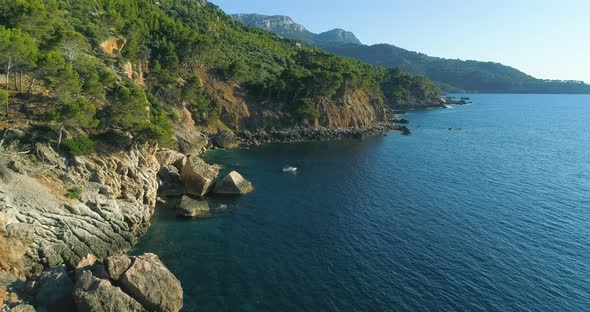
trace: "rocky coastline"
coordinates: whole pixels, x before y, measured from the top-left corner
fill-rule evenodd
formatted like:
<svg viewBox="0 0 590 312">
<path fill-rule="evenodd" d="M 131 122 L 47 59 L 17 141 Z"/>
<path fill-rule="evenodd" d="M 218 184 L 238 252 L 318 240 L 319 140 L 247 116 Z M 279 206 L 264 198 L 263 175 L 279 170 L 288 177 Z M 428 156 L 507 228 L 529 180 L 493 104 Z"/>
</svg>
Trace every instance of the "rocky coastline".
<svg viewBox="0 0 590 312">
<path fill-rule="evenodd" d="M 199 135 L 198 143 L 192 142 L 190 154 L 148 145 L 135 145 L 127 151 L 114 151 L 85 156 L 71 156 L 46 143 L 28 143 L 27 137 L 35 137 L 29 130 L 11 130 L 5 133 L 0 151 L 0 295 L 1 311 L 179 311 L 182 306 L 182 287 L 154 254 L 132 257 L 121 256 L 135 244 L 138 238 L 147 231 L 158 202 L 160 209 L 175 208 L 179 217 L 199 218 L 213 215 L 224 207 L 210 207 L 204 196 L 209 194 L 228 195 L 242 195 L 252 191 L 255 187 L 237 172 L 232 172 L 225 176 L 219 176 L 220 166 L 204 162 L 200 156 L 205 150 L 278 142 L 295 142 L 317 140 L 356 139 L 396 130 L 404 132 L 407 127 L 395 124 L 393 120 L 368 127 L 338 128 L 314 128 L 300 127 L 278 130 L 243 131 L 235 133 L 226 129 L 210 135 Z M 124 284 L 119 275 L 110 272 L 114 259 L 128 264 L 138 263 L 139 268 L 156 267 L 172 286 L 160 285 L 156 292 L 174 299 L 176 303 L 165 308 L 154 306 L 159 299 L 147 300 L 146 296 L 155 292 L 148 283 L 141 288 Z M 136 270 L 137 278 L 149 278 L 150 273 Z M 120 270 L 122 274 L 134 266 L 130 265 Z"/>
<path fill-rule="evenodd" d="M 392 121 L 388 122 L 375 123 L 374 125 L 363 127 L 349 127 L 327 128 L 295 127 L 284 129 L 277 129 L 250 131 L 241 131 L 236 134 L 236 138 L 240 145 L 248 146 L 251 145 L 257 145 L 269 143 L 288 143 L 310 141 L 339 140 L 342 139 L 361 139 L 368 136 L 378 135 L 392 131 L 404 131 L 405 127 L 397 124 Z"/>
</svg>

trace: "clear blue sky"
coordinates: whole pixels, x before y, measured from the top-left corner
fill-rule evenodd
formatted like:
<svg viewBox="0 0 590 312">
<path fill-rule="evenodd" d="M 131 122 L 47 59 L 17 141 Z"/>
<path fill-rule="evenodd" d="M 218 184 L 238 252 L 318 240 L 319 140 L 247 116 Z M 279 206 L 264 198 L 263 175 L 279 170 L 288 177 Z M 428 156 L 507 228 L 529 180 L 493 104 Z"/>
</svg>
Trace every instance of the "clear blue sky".
<svg viewBox="0 0 590 312">
<path fill-rule="evenodd" d="M 228 13 L 255 13 L 273 15 L 287 15 L 313 32 L 321 32 L 335 28 L 342 28 L 354 32 L 361 41 L 366 44 L 387 43 L 438 57 L 494 61 L 512 66 L 539 78 L 583 80 L 590 83 L 590 0 L 392 0 L 369 0 L 365 1 L 335 0 L 210 0 Z"/>
</svg>

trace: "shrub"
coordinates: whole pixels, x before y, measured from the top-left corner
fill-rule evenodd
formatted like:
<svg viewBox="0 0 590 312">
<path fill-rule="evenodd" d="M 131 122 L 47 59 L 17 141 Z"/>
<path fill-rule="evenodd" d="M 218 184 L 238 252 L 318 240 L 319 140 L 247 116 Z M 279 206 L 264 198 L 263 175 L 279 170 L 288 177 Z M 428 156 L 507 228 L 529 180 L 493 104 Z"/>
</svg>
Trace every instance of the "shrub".
<svg viewBox="0 0 590 312">
<path fill-rule="evenodd" d="M 67 190 L 66 197 L 71 199 L 80 200 L 81 198 L 82 189 L 79 187 L 74 187 Z"/>
<path fill-rule="evenodd" d="M 292 108 L 292 114 L 298 119 L 311 122 L 320 117 L 319 111 L 315 108 L 312 100 L 308 98 L 304 98 L 296 101 Z"/>
<path fill-rule="evenodd" d="M 7 94 L 6 90 L 0 89 L 0 105 L 6 105 L 6 104 L 8 101 L 8 92 Z"/>
<path fill-rule="evenodd" d="M 74 156 L 78 156 L 94 154 L 96 150 L 94 142 L 90 139 L 86 137 L 78 137 L 71 139 L 67 139 L 63 141 L 63 145 L 70 154 Z"/>
</svg>

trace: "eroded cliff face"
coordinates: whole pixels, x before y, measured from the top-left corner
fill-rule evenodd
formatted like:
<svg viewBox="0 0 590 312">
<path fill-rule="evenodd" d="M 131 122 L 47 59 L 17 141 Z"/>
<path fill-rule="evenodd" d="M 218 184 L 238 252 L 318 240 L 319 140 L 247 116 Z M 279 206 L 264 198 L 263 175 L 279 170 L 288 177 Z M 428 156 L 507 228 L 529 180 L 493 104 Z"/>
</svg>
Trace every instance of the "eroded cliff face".
<svg viewBox="0 0 590 312">
<path fill-rule="evenodd" d="M 269 129 L 285 129 L 299 126 L 337 128 L 358 127 L 369 127 L 379 123 L 388 121 L 390 116 L 388 107 L 367 91 L 363 89 L 350 90 L 346 96 L 314 99 L 314 105 L 321 116 L 314 122 L 302 122 L 294 119 L 288 112 L 288 104 L 281 101 L 262 102 L 256 98 L 248 96 L 243 88 L 215 79 L 202 70 L 199 75 L 207 92 L 219 109 L 220 120 L 233 131 Z"/>
<path fill-rule="evenodd" d="M 158 186 L 157 175 L 160 166 L 155 156 L 155 148 L 148 146 L 137 147 L 127 153 L 117 153 L 107 156 L 77 157 L 70 164 L 46 145 L 37 144 L 30 154 L 19 154 L 17 150 L 0 150 L 0 241 L 10 243 L 0 248 L 0 266 L 18 276 L 27 276 L 41 271 L 45 267 L 67 264 L 73 266 L 86 255 L 93 254 L 100 259 L 123 252 L 132 246 L 138 237 L 146 231 L 155 207 Z M 70 199 L 65 195 L 70 193 Z"/>
</svg>

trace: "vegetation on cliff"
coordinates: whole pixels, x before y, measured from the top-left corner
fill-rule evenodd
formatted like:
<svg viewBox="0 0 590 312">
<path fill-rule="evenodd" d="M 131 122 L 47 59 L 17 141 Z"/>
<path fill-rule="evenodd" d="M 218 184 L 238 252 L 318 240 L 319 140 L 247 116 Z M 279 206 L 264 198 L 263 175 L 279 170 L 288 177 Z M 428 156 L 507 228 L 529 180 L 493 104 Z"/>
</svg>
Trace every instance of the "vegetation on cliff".
<svg viewBox="0 0 590 312">
<path fill-rule="evenodd" d="M 361 92 L 365 107 L 375 111 L 372 118 L 358 123 L 380 122 L 385 118 L 384 105 L 416 100 L 435 101 L 439 91 L 429 80 L 410 76 L 401 72 L 371 66 L 352 59 L 336 56 L 234 21 L 215 6 L 204 1 L 184 0 L 84 0 L 76 1 L 54 0 L 2 0 L 0 14 L 0 63 L 6 89 L 0 95 L 9 122 L 19 118 L 28 118 L 49 125 L 48 139 L 61 145 L 63 132 L 71 134 L 66 147 L 75 153 L 93 149 L 86 146 L 86 136 L 97 137 L 113 129 L 131 134 L 134 142 L 157 141 L 165 145 L 173 142 L 173 125 L 179 109 L 187 109 L 196 123 L 203 126 L 214 125 L 222 127 L 229 119 L 224 100 L 235 95 L 247 104 L 247 110 L 268 112 L 278 116 L 277 128 L 303 124 L 334 126 L 321 117 L 328 111 L 321 103 L 333 104 L 343 110 L 347 104 L 356 105 L 354 94 Z M 233 122 L 230 128 L 240 124 L 257 127 L 259 123 Z M 253 119 L 253 113 L 242 113 L 237 119 Z"/>
</svg>

